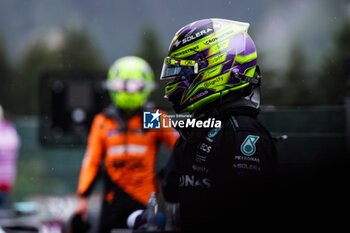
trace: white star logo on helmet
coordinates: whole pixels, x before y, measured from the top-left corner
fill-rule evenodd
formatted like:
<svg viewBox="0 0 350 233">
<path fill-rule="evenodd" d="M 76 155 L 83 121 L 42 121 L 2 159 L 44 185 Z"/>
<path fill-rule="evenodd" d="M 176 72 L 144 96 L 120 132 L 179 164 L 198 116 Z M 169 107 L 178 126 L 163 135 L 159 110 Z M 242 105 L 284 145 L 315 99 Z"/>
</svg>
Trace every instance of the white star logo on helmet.
<svg viewBox="0 0 350 233">
<path fill-rule="evenodd" d="M 181 42 L 178 40 L 176 40 L 174 44 L 175 44 L 176 47 L 178 47 Z"/>
</svg>

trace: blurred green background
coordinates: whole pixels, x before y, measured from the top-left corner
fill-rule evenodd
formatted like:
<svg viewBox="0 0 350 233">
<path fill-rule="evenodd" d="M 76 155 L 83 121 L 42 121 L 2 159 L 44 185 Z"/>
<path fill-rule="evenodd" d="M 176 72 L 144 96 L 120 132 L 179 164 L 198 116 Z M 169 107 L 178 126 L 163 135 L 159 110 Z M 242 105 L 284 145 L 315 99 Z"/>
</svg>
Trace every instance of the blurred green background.
<svg viewBox="0 0 350 233">
<path fill-rule="evenodd" d="M 39 77 L 45 70 L 105 70 L 119 57 L 129 55 L 138 55 L 148 60 L 155 72 L 158 87 L 151 97 L 156 106 L 168 109 L 169 105 L 163 98 L 164 85 L 158 79 L 163 59 L 167 54 L 167 49 L 174 34 L 181 27 L 193 21 L 210 17 L 249 22 L 251 24 L 250 33 L 256 44 L 258 51 L 258 59 L 263 75 L 262 97 L 263 111 L 260 118 L 274 134 L 288 134 L 289 139 L 278 143 L 280 155 L 280 163 L 303 163 L 307 164 L 322 163 L 348 155 L 346 147 L 349 133 L 349 112 L 345 100 L 349 95 L 350 77 L 350 2 L 345 0 L 334 1 L 320 0 L 269 1 L 175 0 L 133 0 L 104 1 L 82 0 L 41 1 L 37 0 L 0 0 L 0 103 L 5 109 L 7 118 L 15 123 L 22 142 L 18 164 L 18 172 L 12 201 L 20 201 L 37 194 L 64 195 L 75 192 L 81 160 L 84 153 L 84 145 L 73 144 L 47 148 L 40 145 L 38 137 L 39 117 Z M 167 160 L 168 152 L 162 149 L 159 166 Z"/>
</svg>

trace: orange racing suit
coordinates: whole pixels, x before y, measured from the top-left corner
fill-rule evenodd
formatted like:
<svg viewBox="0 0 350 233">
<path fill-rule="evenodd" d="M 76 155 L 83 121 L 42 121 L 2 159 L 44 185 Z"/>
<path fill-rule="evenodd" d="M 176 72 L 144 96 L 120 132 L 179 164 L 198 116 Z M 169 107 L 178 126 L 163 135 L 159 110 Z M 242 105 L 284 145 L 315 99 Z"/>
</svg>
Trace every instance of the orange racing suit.
<svg viewBox="0 0 350 233">
<path fill-rule="evenodd" d="M 88 139 L 88 143 L 82 166 L 80 173 L 78 188 L 78 194 L 81 196 L 88 196 L 93 183 L 99 171 L 102 162 L 104 162 L 105 168 L 108 178 L 133 199 L 141 203 L 146 206 L 151 193 L 156 191 L 154 177 L 155 179 L 155 161 L 159 142 L 163 142 L 171 149 L 176 141 L 178 136 L 175 130 L 163 129 L 143 129 L 142 124 L 142 110 L 128 119 L 123 120 L 115 106 L 110 106 L 107 110 L 96 115 L 93 121 Z M 104 200 L 113 199 L 113 193 L 109 198 L 107 193 Z"/>
</svg>

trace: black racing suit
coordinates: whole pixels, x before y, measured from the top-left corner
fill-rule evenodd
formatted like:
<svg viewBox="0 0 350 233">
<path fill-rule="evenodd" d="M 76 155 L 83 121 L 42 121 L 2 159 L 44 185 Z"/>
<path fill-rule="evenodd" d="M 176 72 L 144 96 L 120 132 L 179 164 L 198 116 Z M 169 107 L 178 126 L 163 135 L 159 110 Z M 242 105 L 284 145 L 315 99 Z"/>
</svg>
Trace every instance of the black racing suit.
<svg viewBox="0 0 350 233">
<path fill-rule="evenodd" d="M 268 215 L 267 210 L 272 210 L 273 197 L 272 192 L 273 177 L 276 161 L 276 150 L 272 139 L 269 133 L 257 119 L 259 110 L 251 108 L 233 108 L 228 104 L 220 109 L 205 114 L 203 120 L 214 117 L 222 122 L 221 129 L 197 128 L 179 131 L 182 136 L 175 145 L 172 155 L 164 170 L 163 189 L 164 196 L 167 201 L 180 203 L 181 228 L 185 231 L 205 231 L 221 228 L 228 230 L 237 230 L 270 229 L 270 224 L 273 220 L 271 215 Z"/>
</svg>

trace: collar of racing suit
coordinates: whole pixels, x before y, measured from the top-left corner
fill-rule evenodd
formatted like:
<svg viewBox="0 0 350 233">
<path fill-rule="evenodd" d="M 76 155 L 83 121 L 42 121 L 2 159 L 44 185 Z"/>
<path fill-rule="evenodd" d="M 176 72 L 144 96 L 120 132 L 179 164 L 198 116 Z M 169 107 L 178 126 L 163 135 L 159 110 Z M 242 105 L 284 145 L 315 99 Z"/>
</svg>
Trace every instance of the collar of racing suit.
<svg viewBox="0 0 350 233">
<path fill-rule="evenodd" d="M 234 96 L 229 97 L 224 99 L 220 99 L 208 105 L 205 109 L 195 112 L 194 117 L 198 120 L 205 120 L 209 118 L 214 118 L 218 120 L 223 120 L 232 115 L 242 115 L 257 116 L 260 111 L 260 87 L 256 87 L 252 89 L 249 95 L 243 97 L 237 98 Z M 200 128 L 202 129 L 192 128 L 175 128 L 186 141 L 187 139 L 188 141 L 190 134 L 196 133 L 192 131 L 201 131 L 205 130 L 207 131 L 211 129 L 206 129 Z"/>
<path fill-rule="evenodd" d="M 136 115 L 141 114 L 142 114 L 143 111 L 145 111 L 145 107 L 138 108 L 138 109 L 132 112 L 127 113 L 123 111 L 113 104 L 109 104 L 103 111 L 103 114 L 110 118 L 114 119 L 115 120 L 119 123 L 120 127 L 120 130 L 124 132 L 128 130 L 127 120 Z"/>
<path fill-rule="evenodd" d="M 234 94 L 218 100 L 210 104 L 204 109 L 199 111 L 194 114 L 194 118 L 201 119 L 213 118 L 220 119 L 225 116 L 235 114 L 250 115 L 254 116 L 259 114 L 260 110 L 260 87 L 255 87 L 250 91 L 248 95 L 236 97 Z"/>
</svg>

